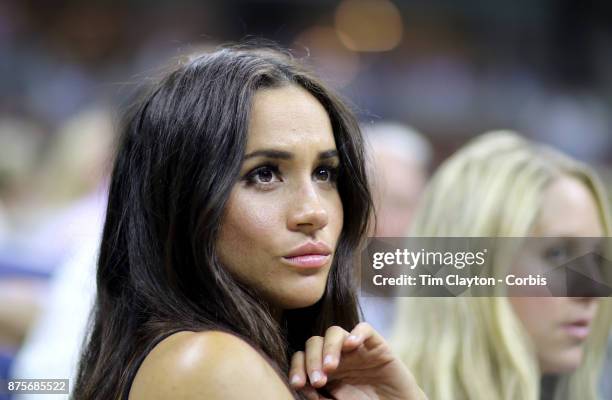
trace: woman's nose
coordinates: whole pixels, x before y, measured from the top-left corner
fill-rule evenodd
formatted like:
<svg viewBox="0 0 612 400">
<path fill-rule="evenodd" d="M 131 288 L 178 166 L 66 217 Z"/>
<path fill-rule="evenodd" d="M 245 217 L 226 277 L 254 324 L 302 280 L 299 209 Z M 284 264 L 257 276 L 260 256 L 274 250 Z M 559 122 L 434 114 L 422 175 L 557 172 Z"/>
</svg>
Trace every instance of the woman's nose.
<svg viewBox="0 0 612 400">
<path fill-rule="evenodd" d="M 288 229 L 294 231 L 300 231 L 306 234 L 310 234 L 325 227 L 328 223 L 328 214 L 325 208 L 321 197 L 314 184 L 311 182 L 298 190 L 292 202 L 288 217 Z"/>
</svg>

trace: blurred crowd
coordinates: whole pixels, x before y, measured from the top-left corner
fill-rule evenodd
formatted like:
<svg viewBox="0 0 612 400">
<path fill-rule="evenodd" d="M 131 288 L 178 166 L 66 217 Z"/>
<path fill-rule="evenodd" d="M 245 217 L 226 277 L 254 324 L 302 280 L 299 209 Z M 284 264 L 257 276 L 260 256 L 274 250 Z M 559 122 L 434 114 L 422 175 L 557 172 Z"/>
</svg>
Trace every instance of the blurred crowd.
<svg viewBox="0 0 612 400">
<path fill-rule="evenodd" d="M 362 122 L 377 168 L 372 172 L 376 186 L 380 236 L 403 236 L 431 172 L 470 138 L 491 128 L 511 128 L 596 167 L 612 191 L 612 6 L 602 3 L 570 1 L 490 2 L 369 0 L 320 1 L 244 0 L 221 2 L 188 0 L 184 2 L 158 1 L 90 2 L 64 1 L 48 2 L 5 0 L 0 3 L 0 377 L 7 378 L 11 370 L 33 377 L 69 377 L 77 346 L 51 349 L 50 359 L 63 352 L 73 358 L 67 362 L 44 362 L 44 341 L 62 337 L 73 344 L 80 338 L 94 287 L 95 254 L 104 216 L 106 189 L 116 138 L 118 112 L 140 83 L 156 75 L 168 59 L 233 41 L 264 37 L 293 50 L 352 103 Z M 387 311 L 373 314 L 375 327 L 385 330 L 394 311 L 390 299 L 369 298 L 364 306 Z M 32 359 L 38 357 L 38 369 L 32 370 Z M 76 281 L 66 285 L 66 275 Z"/>
</svg>

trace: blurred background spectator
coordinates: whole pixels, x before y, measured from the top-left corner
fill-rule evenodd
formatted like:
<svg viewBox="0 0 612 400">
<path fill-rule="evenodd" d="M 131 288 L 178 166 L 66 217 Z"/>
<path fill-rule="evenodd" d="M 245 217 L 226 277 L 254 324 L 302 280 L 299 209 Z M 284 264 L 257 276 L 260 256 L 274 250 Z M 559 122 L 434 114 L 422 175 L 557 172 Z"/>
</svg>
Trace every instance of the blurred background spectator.
<svg viewBox="0 0 612 400">
<path fill-rule="evenodd" d="M 409 230 L 421 196 L 427 182 L 432 153 L 431 145 L 424 135 L 405 125 L 395 122 L 379 122 L 361 125 L 367 143 L 369 176 L 375 211 L 376 221 L 372 235 L 378 237 L 404 237 Z M 365 320 L 384 336 L 390 332 L 395 312 L 396 299 L 390 291 L 391 287 L 380 287 L 380 293 L 361 293 L 360 301 Z"/>
<path fill-rule="evenodd" d="M 398 123 L 383 122 L 361 126 L 368 144 L 370 167 L 371 171 L 370 177 L 376 212 L 376 223 L 374 236 L 381 237 L 404 237 L 409 228 L 421 194 L 424 189 L 429 171 L 428 171 L 431 159 L 431 146 L 424 135 L 409 127 Z"/>
<path fill-rule="evenodd" d="M 249 37 L 265 37 L 292 49 L 296 56 L 306 58 L 313 68 L 352 102 L 364 126 L 381 121 L 396 121 L 427 133 L 434 166 L 476 134 L 496 128 L 516 129 L 536 140 L 549 143 L 572 156 L 595 165 L 606 175 L 612 162 L 612 2 L 565 0 L 534 0 L 530 2 L 442 0 L 310 0 L 156 1 L 128 0 L 122 2 L 2 0 L 0 10 L 0 379 L 8 375 L 8 368 L 41 309 L 47 314 L 56 289 L 48 290 L 50 278 L 61 265 L 70 265 L 70 256 L 99 232 L 104 206 L 105 186 L 111 155 L 115 110 L 125 104 L 139 82 L 152 77 L 169 58 Z"/>
</svg>

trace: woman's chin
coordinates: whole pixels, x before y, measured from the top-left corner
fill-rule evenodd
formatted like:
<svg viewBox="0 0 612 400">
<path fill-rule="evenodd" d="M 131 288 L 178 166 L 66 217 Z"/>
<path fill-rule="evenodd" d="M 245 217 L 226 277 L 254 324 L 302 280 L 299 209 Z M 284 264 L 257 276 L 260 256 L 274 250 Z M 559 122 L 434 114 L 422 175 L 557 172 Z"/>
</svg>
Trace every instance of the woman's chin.
<svg viewBox="0 0 612 400">
<path fill-rule="evenodd" d="M 573 372 L 581 366 L 583 353 L 582 348 L 576 348 L 559 354 L 553 359 L 542 362 L 542 369 L 544 374 L 565 374 Z"/>
<path fill-rule="evenodd" d="M 320 289 L 304 290 L 296 290 L 291 293 L 288 293 L 282 296 L 277 296 L 273 301 L 274 304 L 285 310 L 290 310 L 309 307 L 317 303 L 322 297 L 324 293 L 324 288 Z"/>
</svg>

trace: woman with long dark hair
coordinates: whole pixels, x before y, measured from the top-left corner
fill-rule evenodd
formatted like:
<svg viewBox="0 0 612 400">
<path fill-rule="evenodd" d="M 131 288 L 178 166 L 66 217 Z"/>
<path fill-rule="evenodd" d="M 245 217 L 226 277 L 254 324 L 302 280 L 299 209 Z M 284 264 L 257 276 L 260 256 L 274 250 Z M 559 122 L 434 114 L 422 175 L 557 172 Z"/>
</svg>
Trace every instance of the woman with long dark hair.
<svg viewBox="0 0 612 400">
<path fill-rule="evenodd" d="M 233 47 L 202 55 L 180 64 L 145 95 L 127 116 L 113 172 L 97 274 L 97 296 L 90 334 L 81 357 L 74 397 L 78 399 L 243 399 L 332 398 L 343 399 L 420 399 L 422 395 L 409 372 L 390 351 L 384 340 L 367 324 L 360 324 L 352 274 L 356 253 L 367 228 L 372 205 L 364 168 L 363 144 L 356 121 L 347 107 L 318 80 L 301 68 L 290 56 L 276 50 Z"/>
</svg>

